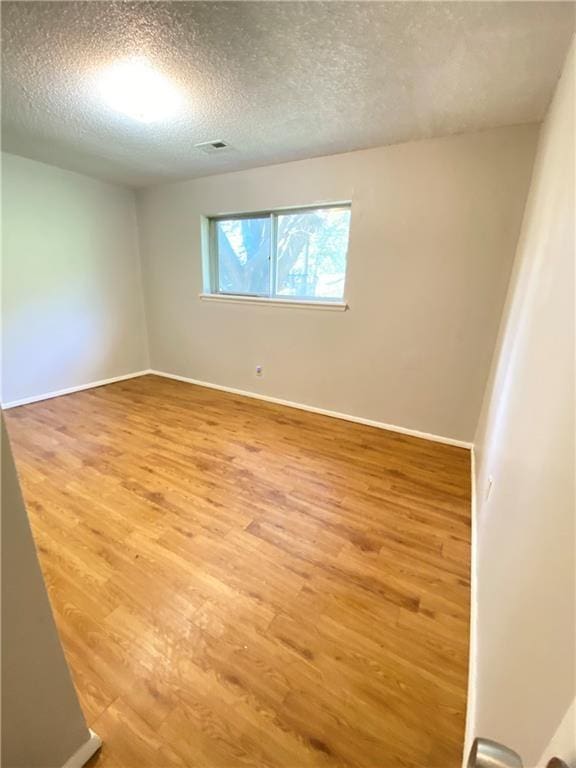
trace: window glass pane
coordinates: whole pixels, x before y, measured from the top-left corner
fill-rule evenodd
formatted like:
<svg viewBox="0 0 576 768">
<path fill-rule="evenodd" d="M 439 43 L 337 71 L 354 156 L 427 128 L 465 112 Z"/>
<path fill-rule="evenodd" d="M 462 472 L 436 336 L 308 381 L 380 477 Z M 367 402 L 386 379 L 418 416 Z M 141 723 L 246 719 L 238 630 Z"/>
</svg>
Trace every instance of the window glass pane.
<svg viewBox="0 0 576 768">
<path fill-rule="evenodd" d="M 326 208 L 278 215 L 277 248 L 276 295 L 309 298 L 343 299 L 350 216 L 350 208 Z"/>
<path fill-rule="evenodd" d="M 219 220 L 215 221 L 217 243 L 219 292 L 238 294 L 269 295 L 270 255 L 270 217 L 254 218 Z"/>
</svg>

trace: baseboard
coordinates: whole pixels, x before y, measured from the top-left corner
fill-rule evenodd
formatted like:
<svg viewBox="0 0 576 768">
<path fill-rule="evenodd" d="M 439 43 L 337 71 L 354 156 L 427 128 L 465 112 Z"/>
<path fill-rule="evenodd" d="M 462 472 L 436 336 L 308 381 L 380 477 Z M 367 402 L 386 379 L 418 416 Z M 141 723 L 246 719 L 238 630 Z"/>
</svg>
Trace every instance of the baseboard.
<svg viewBox="0 0 576 768">
<path fill-rule="evenodd" d="M 102 745 L 102 741 L 100 737 L 90 729 L 89 732 L 89 738 L 64 764 L 61 768 L 82 768 L 86 763 L 98 750 Z"/>
<path fill-rule="evenodd" d="M 466 719 L 463 764 L 463 768 L 466 768 L 469 752 L 475 737 L 477 686 L 477 642 L 478 620 L 478 578 L 477 561 L 478 555 L 477 522 L 476 475 L 476 460 L 474 446 L 471 450 L 471 590 L 470 615 L 469 663 Z"/>
<path fill-rule="evenodd" d="M 97 381 L 86 384 L 68 388 L 53 392 L 12 401 L 6 403 L 2 403 L 2 408 L 5 410 L 23 405 L 29 404 L 46 400 L 77 392 L 102 386 L 134 378 L 151 373 L 149 369 L 136 372 L 107 379 Z"/>
<path fill-rule="evenodd" d="M 260 400 L 309 412 L 348 421 L 427 440 L 463 448 L 470 450 L 472 447 L 472 443 L 410 429 L 377 421 L 303 404 L 274 397 L 190 378 L 157 370 L 151 369 L 148 373 L 163 377 L 229 393 Z"/>
<path fill-rule="evenodd" d="M 146 369 L 137 372 L 94 382 L 53 392 L 12 401 L 1 404 L 4 410 L 66 395 L 150 374 L 225 392 L 264 401 L 330 417 L 361 424 L 418 438 L 471 450 L 472 443 L 416 430 L 334 411 L 248 391 L 211 383 L 179 375 L 153 369 Z"/>
</svg>

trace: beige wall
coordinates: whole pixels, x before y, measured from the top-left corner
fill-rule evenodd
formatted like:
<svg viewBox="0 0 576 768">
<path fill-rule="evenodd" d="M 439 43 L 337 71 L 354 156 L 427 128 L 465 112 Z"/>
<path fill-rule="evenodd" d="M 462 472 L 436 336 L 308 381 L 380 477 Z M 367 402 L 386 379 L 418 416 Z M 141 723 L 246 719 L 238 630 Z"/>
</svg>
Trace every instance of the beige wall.
<svg viewBox="0 0 576 768">
<path fill-rule="evenodd" d="M 560 724 L 538 762 L 538 766 L 546 766 L 548 762 L 552 757 L 561 755 L 567 764 L 574 768 L 576 765 L 576 697 L 566 712 Z"/>
<path fill-rule="evenodd" d="M 152 367 L 159 370 L 464 441 L 473 438 L 520 225 L 537 137 L 537 126 L 529 125 L 388 147 L 290 163 L 151 188 L 137 193 Z M 346 298 L 351 306 L 348 313 L 203 302 L 197 297 L 202 290 L 200 216 L 333 201 L 353 200 Z M 255 365 L 264 365 L 264 377 L 256 379 Z"/>
<path fill-rule="evenodd" d="M 4 425 L 2 420 L 1 524 L 2 528 L 1 567 L 2 626 L 1 647 L 2 677 L 2 768 L 60 768 L 90 737 L 83 717 L 60 644 L 37 558 Z"/>
<path fill-rule="evenodd" d="M 574 266 L 575 256 L 574 137 L 574 54 L 573 50 L 541 135 L 533 179 L 498 347 L 477 435 L 477 522 L 478 592 L 476 680 L 474 733 L 504 742 L 523 755 L 526 767 L 534 767 L 574 698 L 576 681 L 576 644 L 574 448 L 575 431 L 574 414 Z M 489 500 L 485 500 L 490 476 L 494 480 Z"/>
<path fill-rule="evenodd" d="M 133 192 L 83 176 L 15 156 L 2 154 L 2 315 L 3 363 L 2 402 L 6 403 L 137 371 L 148 367 L 148 361 Z"/>
</svg>

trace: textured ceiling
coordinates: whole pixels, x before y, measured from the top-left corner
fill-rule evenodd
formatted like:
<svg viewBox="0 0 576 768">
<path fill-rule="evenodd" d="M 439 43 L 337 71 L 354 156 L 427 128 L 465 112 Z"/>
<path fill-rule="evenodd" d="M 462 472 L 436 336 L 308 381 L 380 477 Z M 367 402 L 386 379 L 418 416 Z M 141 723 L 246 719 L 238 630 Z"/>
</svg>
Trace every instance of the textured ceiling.
<svg viewBox="0 0 576 768">
<path fill-rule="evenodd" d="M 548 2 L 69 2 L 2 2 L 2 137 L 5 150 L 114 181 L 135 186 L 434 136 L 539 120 L 545 113 L 574 28 L 574 4 Z M 175 119 L 144 125 L 105 106 L 94 87 L 94 72 L 120 58 L 143 54 L 185 93 L 184 107 Z M 234 148 L 208 156 L 193 148 L 195 143 L 222 138 Z"/>
</svg>

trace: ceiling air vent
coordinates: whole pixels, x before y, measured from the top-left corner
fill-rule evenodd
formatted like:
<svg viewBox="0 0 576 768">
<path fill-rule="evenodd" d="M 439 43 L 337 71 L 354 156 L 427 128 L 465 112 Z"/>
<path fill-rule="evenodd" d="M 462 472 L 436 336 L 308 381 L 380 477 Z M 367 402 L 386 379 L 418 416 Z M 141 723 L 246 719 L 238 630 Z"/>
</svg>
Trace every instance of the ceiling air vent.
<svg viewBox="0 0 576 768">
<path fill-rule="evenodd" d="M 194 145 L 196 149 L 197 149 L 207 154 L 210 154 L 222 151 L 231 147 L 228 144 L 222 140 L 211 140 L 213 141 L 202 142 Z"/>
</svg>

